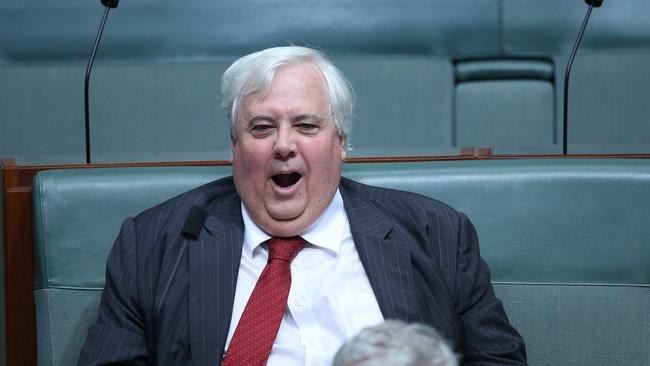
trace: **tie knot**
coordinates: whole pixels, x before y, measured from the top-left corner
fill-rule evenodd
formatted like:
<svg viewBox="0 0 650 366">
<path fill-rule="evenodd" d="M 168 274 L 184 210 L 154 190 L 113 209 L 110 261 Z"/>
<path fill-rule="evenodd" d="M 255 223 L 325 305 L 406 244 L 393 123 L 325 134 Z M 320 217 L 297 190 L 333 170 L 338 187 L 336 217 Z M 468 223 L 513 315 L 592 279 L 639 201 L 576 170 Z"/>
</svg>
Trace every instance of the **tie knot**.
<svg viewBox="0 0 650 366">
<path fill-rule="evenodd" d="M 269 245 L 269 263 L 272 259 L 276 259 L 288 262 L 291 262 L 302 248 L 305 246 L 305 240 L 298 236 L 286 238 L 275 237 L 269 240 L 268 247 Z"/>
</svg>

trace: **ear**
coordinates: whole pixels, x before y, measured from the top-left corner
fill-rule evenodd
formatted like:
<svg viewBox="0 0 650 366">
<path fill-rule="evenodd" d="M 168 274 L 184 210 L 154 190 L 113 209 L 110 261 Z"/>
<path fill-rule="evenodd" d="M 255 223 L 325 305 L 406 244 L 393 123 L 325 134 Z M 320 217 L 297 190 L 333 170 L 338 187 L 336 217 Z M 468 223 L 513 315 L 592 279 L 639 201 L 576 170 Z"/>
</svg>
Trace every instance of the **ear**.
<svg viewBox="0 0 650 366">
<path fill-rule="evenodd" d="M 343 162 L 346 158 L 347 154 L 347 142 L 345 138 L 346 137 L 340 137 L 341 145 L 341 159 Z"/>
</svg>

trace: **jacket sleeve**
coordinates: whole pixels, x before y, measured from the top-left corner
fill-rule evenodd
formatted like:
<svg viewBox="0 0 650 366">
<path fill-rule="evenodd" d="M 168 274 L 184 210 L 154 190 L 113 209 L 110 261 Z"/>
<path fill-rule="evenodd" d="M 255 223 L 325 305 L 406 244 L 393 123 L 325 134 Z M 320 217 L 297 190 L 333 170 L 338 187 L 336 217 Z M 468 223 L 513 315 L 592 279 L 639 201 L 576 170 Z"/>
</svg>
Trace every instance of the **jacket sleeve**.
<svg viewBox="0 0 650 366">
<path fill-rule="evenodd" d="M 79 365 L 147 365 L 147 346 L 144 322 L 138 303 L 137 272 L 136 235 L 134 220 L 128 217 L 123 223 L 120 232 L 108 257 L 105 284 L 100 302 L 98 320 L 90 328 L 78 362 Z"/>
<path fill-rule="evenodd" d="M 519 334 L 509 323 L 501 302 L 495 295 L 490 280 L 490 273 L 487 265 L 480 256 L 476 231 L 472 224 L 464 214 L 460 214 L 457 253 L 457 269 L 454 296 L 457 313 L 462 331 L 463 353 L 461 357 L 464 365 L 526 365 L 526 353 L 523 339 Z"/>
</svg>

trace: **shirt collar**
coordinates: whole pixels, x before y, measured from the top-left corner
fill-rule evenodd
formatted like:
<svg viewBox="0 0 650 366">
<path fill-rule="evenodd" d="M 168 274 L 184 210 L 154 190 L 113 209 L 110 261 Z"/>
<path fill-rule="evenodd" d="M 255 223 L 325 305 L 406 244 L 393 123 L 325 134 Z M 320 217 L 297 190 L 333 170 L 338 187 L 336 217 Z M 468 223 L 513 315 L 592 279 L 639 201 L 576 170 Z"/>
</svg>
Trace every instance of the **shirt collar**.
<svg viewBox="0 0 650 366">
<path fill-rule="evenodd" d="M 334 255 L 338 254 L 344 234 L 344 231 L 348 224 L 347 217 L 344 207 L 343 200 L 338 188 L 334 197 L 318 219 L 307 228 L 300 236 L 312 245 L 323 248 Z M 253 220 L 242 201 L 241 206 L 241 210 L 245 229 L 244 238 L 243 250 L 251 257 L 258 253 L 258 248 L 271 237 Z"/>
</svg>

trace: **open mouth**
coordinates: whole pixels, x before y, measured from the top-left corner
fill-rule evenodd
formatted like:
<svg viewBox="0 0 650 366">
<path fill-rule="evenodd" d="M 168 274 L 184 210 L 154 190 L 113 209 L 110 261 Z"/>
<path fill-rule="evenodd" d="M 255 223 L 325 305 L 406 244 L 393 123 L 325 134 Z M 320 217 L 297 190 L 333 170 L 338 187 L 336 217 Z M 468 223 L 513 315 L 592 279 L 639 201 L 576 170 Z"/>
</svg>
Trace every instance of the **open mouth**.
<svg viewBox="0 0 650 366">
<path fill-rule="evenodd" d="M 301 176 L 301 174 L 294 172 L 293 173 L 281 174 L 274 175 L 272 178 L 275 183 L 279 186 L 285 188 L 291 186 L 295 184 L 300 180 Z"/>
</svg>

